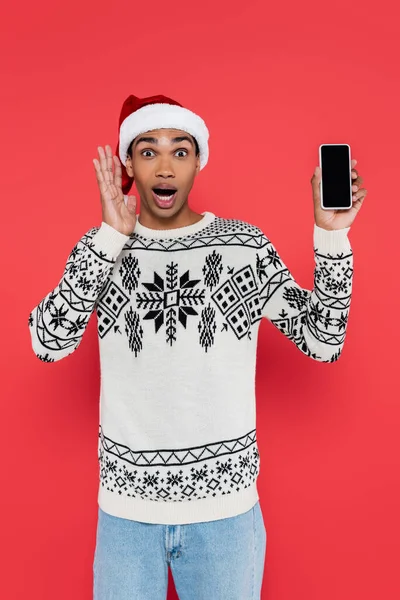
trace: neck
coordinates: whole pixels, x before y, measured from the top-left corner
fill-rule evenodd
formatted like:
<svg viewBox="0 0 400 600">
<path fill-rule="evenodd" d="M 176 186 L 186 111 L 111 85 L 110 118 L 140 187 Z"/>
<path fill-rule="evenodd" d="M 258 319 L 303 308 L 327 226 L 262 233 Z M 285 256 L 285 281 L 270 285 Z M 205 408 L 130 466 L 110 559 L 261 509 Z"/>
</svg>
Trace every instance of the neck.
<svg viewBox="0 0 400 600">
<path fill-rule="evenodd" d="M 174 229 L 187 226 L 192 225 L 198 222 L 203 218 L 203 214 L 195 212 L 189 207 L 187 202 L 177 211 L 165 210 L 159 209 L 158 214 L 150 210 L 142 200 L 140 208 L 140 214 L 138 220 L 140 224 L 148 228 L 156 230 L 163 230 Z"/>
</svg>

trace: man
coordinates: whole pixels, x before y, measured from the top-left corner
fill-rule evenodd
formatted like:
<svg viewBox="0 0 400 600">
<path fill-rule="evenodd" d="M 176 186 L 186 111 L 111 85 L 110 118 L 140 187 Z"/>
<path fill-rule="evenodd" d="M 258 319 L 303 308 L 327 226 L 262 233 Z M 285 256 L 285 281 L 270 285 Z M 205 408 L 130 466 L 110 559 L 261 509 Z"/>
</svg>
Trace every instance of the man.
<svg viewBox="0 0 400 600">
<path fill-rule="evenodd" d="M 108 598 L 150 600 L 165 599 L 169 564 L 180 600 L 211 597 L 215 600 L 247 600 L 260 598 L 267 536 L 256 485 L 260 464 L 256 433 L 254 382 L 258 326 L 264 316 L 306 355 L 319 362 L 337 361 L 343 348 L 351 297 L 353 254 L 347 234 L 367 191 L 359 188 L 351 211 L 327 211 L 320 208 L 318 168 L 312 178 L 314 213 L 315 284 L 312 291 L 300 288 L 263 230 L 241 220 L 221 218 L 210 212 L 197 213 L 187 204 L 195 178 L 208 161 L 208 129 L 202 119 L 170 98 L 155 96 L 142 99 L 130 95 L 123 104 L 119 122 L 119 140 L 115 156 L 109 146 L 98 148 L 99 159 L 93 159 L 102 203 L 102 224 L 89 230 L 72 249 L 61 281 L 31 312 L 29 322 L 34 352 L 39 359 L 51 363 L 73 353 L 80 344 L 91 314 L 96 310 L 101 364 L 99 447 L 100 478 L 97 539 L 94 562 L 94 597 L 101 600 Z M 136 215 L 136 197 L 127 195 L 134 180 L 140 196 L 142 210 Z M 354 192 L 361 179 L 353 168 Z"/>
</svg>

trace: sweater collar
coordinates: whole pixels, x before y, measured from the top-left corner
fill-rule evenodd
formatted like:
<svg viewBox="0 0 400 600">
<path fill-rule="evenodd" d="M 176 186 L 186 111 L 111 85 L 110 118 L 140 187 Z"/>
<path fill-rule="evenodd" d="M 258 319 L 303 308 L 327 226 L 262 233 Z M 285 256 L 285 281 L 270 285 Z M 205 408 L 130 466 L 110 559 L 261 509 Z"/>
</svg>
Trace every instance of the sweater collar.
<svg viewBox="0 0 400 600">
<path fill-rule="evenodd" d="M 215 214 L 208 211 L 200 213 L 204 216 L 199 221 L 193 224 L 176 228 L 168 229 L 154 229 L 146 227 L 139 222 L 140 212 L 137 216 L 136 224 L 133 232 L 138 235 L 155 239 L 166 239 L 183 237 L 200 231 L 210 224 L 215 218 Z"/>
</svg>

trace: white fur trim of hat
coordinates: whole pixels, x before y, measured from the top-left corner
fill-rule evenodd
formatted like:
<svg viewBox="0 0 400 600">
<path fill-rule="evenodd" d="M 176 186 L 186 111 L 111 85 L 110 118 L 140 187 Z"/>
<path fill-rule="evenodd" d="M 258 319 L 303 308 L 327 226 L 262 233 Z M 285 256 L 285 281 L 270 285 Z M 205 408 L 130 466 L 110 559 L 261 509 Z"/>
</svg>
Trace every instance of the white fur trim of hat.
<svg viewBox="0 0 400 600">
<path fill-rule="evenodd" d="M 208 141 L 209 137 L 209 131 L 203 119 L 192 111 L 181 106 L 163 103 L 147 104 L 140 108 L 125 118 L 120 127 L 119 136 L 119 157 L 122 163 L 126 166 L 127 151 L 132 140 L 138 135 L 155 129 L 166 128 L 171 128 L 183 130 L 191 134 L 197 141 L 199 147 L 200 157 L 200 170 L 207 164 L 209 155 Z"/>
</svg>

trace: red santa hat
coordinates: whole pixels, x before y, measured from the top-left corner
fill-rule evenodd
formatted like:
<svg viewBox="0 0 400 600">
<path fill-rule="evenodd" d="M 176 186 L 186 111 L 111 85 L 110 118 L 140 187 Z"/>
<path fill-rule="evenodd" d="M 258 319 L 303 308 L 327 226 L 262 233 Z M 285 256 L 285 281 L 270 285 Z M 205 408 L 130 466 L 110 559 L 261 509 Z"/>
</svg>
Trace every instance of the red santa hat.
<svg viewBox="0 0 400 600">
<path fill-rule="evenodd" d="M 119 119 L 119 139 L 115 154 L 120 158 L 122 165 L 122 192 L 127 195 L 134 181 L 128 174 L 125 168 L 128 148 L 134 138 L 138 135 L 154 129 L 165 128 L 171 128 L 183 130 L 191 134 L 198 143 L 200 155 L 200 170 L 207 164 L 209 155 L 208 144 L 209 132 L 205 123 L 199 116 L 172 99 L 162 95 L 158 95 L 142 98 L 131 95 L 124 100 Z"/>
</svg>

